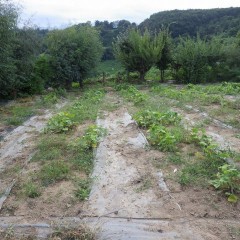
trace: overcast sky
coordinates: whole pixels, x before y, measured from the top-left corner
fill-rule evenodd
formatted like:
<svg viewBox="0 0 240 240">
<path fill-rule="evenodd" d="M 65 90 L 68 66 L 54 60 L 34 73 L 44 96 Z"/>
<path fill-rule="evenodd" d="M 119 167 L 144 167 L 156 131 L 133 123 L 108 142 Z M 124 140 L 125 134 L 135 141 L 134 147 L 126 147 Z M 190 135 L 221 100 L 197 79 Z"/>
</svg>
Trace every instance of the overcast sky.
<svg viewBox="0 0 240 240">
<path fill-rule="evenodd" d="M 164 1 L 158 0 L 84 0 L 13 0 L 16 2 L 21 4 L 23 8 L 22 20 L 30 19 L 32 23 L 36 24 L 41 27 L 63 27 L 73 23 L 85 22 L 90 21 L 93 23 L 97 20 L 103 21 L 104 20 L 112 21 L 124 19 L 128 20 L 132 22 L 140 23 L 152 14 L 160 11 L 178 9 L 204 9 L 215 8 L 236 7 L 240 7 L 240 0 L 199 0 L 201 1 L 193 0 L 166 0 Z"/>
</svg>

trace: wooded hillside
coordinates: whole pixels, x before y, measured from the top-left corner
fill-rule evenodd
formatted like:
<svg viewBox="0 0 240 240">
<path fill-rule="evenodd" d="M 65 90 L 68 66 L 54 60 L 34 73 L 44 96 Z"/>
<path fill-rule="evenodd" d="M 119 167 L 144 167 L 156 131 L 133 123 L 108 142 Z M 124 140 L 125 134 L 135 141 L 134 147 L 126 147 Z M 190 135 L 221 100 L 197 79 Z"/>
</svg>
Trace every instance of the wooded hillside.
<svg viewBox="0 0 240 240">
<path fill-rule="evenodd" d="M 159 12 L 152 15 L 138 26 L 142 29 L 147 28 L 152 31 L 158 30 L 164 25 L 170 25 L 170 30 L 174 39 L 179 36 L 188 35 L 192 37 L 198 33 L 202 36 L 206 36 L 222 34 L 225 36 L 235 36 L 240 29 L 240 7 L 238 8 L 210 9 L 208 10 L 176 10 Z"/>
</svg>

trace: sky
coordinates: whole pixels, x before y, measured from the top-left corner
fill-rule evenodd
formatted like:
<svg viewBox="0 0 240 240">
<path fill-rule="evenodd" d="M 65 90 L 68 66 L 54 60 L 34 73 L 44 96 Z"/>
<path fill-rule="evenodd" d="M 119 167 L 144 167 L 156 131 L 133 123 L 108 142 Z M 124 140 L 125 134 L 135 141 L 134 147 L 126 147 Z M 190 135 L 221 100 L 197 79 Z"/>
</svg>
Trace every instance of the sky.
<svg viewBox="0 0 240 240">
<path fill-rule="evenodd" d="M 102 21 L 107 20 L 110 22 L 123 19 L 139 24 L 144 20 L 150 17 L 151 14 L 166 10 L 181 9 L 202 9 L 217 8 L 236 7 L 240 7 L 240 0 L 199 0 L 201 1 L 193 0 L 167 0 L 163 1 L 159 0 L 135 0 L 137 1 L 129 0 L 13 0 L 22 6 L 22 22 L 30 22 L 37 25 L 42 28 L 56 28 L 54 27 L 62 28 L 77 23 L 90 21 L 94 23 L 96 19 Z"/>
</svg>

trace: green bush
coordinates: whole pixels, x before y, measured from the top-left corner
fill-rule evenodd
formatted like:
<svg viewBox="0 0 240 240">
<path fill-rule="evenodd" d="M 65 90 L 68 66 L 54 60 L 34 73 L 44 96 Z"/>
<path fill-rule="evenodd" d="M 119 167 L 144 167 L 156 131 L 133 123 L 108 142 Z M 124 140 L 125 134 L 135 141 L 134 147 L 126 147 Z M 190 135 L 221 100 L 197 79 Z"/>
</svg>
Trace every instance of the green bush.
<svg viewBox="0 0 240 240">
<path fill-rule="evenodd" d="M 233 166 L 226 164 L 222 165 L 224 166 L 219 167 L 219 171 L 220 170 L 217 174 L 215 179 L 209 182 L 217 189 L 219 189 L 227 193 L 228 197 L 229 195 L 228 200 L 231 202 L 236 202 L 238 199 L 236 195 L 233 193 L 238 193 L 240 190 L 240 171 L 238 170 Z"/>
<path fill-rule="evenodd" d="M 89 126 L 85 132 L 84 136 L 80 137 L 77 141 L 77 147 L 84 150 L 88 150 L 96 148 L 102 137 L 106 134 L 106 130 L 103 128 L 99 127 L 95 125 L 91 125 L 93 126 Z"/>
<path fill-rule="evenodd" d="M 178 114 L 178 113 L 172 111 L 164 112 L 157 112 L 148 110 L 144 110 L 135 114 L 134 117 L 135 121 L 137 122 L 140 127 L 149 128 L 151 125 L 156 124 L 165 125 L 176 124 L 180 122 L 181 118 Z"/>
<path fill-rule="evenodd" d="M 172 151 L 176 150 L 176 147 L 177 141 L 174 135 L 172 135 L 170 131 L 166 128 L 164 126 L 158 125 L 152 125 L 149 130 L 148 132 L 149 134 L 148 139 L 151 145 L 155 146 L 159 149 L 163 151 Z"/>
<path fill-rule="evenodd" d="M 70 114 L 66 112 L 61 112 L 54 116 L 48 121 L 47 126 L 45 129 L 46 132 L 50 131 L 51 132 L 57 133 L 66 132 L 70 130 L 75 124 L 72 119 L 74 118 L 74 115 Z"/>
</svg>

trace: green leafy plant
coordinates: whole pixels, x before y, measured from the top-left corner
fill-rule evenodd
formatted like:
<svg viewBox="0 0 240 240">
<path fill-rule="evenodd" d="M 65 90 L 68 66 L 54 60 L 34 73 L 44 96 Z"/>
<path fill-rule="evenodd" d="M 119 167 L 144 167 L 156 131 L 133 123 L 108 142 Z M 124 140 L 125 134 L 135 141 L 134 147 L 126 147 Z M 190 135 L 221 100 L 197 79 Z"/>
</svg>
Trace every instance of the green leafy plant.
<svg viewBox="0 0 240 240">
<path fill-rule="evenodd" d="M 217 189 L 219 189 L 225 192 L 228 197 L 228 201 L 231 202 L 237 202 L 238 198 L 237 197 L 234 193 L 238 193 L 240 190 L 240 171 L 233 166 L 232 166 L 228 164 L 224 164 L 223 166 L 219 167 L 219 171 L 217 174 L 215 179 L 209 182 Z"/>
<path fill-rule="evenodd" d="M 151 125 L 156 124 L 166 125 L 175 124 L 179 123 L 179 122 L 181 119 L 181 117 L 175 112 L 170 111 L 166 112 L 157 112 L 148 110 L 144 110 L 139 112 L 134 115 L 134 118 L 140 127 L 142 127 L 149 128 Z"/>
<path fill-rule="evenodd" d="M 48 131 L 57 133 L 66 132 L 70 130 L 75 124 L 72 119 L 73 119 L 74 115 L 71 114 L 66 112 L 61 112 L 54 116 L 48 121 L 47 126 L 45 130 L 45 131 L 49 132 Z"/>
<path fill-rule="evenodd" d="M 177 141 L 174 135 L 172 135 L 168 129 L 163 126 L 159 125 L 152 125 L 148 131 L 149 134 L 148 139 L 151 145 L 155 146 L 161 150 L 164 151 L 173 151 L 176 149 L 176 145 Z"/>
<path fill-rule="evenodd" d="M 101 138 L 106 134 L 106 130 L 104 128 L 96 126 L 97 125 L 90 125 L 85 132 L 85 134 L 77 140 L 76 146 L 80 148 L 80 149 L 87 150 L 93 149 L 97 147 L 99 142 L 100 142 Z"/>
<path fill-rule="evenodd" d="M 127 87 L 123 87 L 120 91 L 121 95 L 128 100 L 134 102 L 134 104 L 138 104 L 143 102 L 147 99 L 147 95 L 143 93 L 142 93 L 137 89 L 133 86 L 129 86 Z"/>
<path fill-rule="evenodd" d="M 75 196 L 82 201 L 86 200 L 88 198 L 90 193 L 91 179 L 81 179 L 78 183 L 77 182 L 78 186 L 76 190 L 75 191 Z"/>
<path fill-rule="evenodd" d="M 28 197 L 31 198 L 35 198 L 40 196 L 41 194 L 40 190 L 38 186 L 32 182 L 26 182 L 28 183 L 24 184 L 23 189 L 24 194 Z"/>
</svg>

